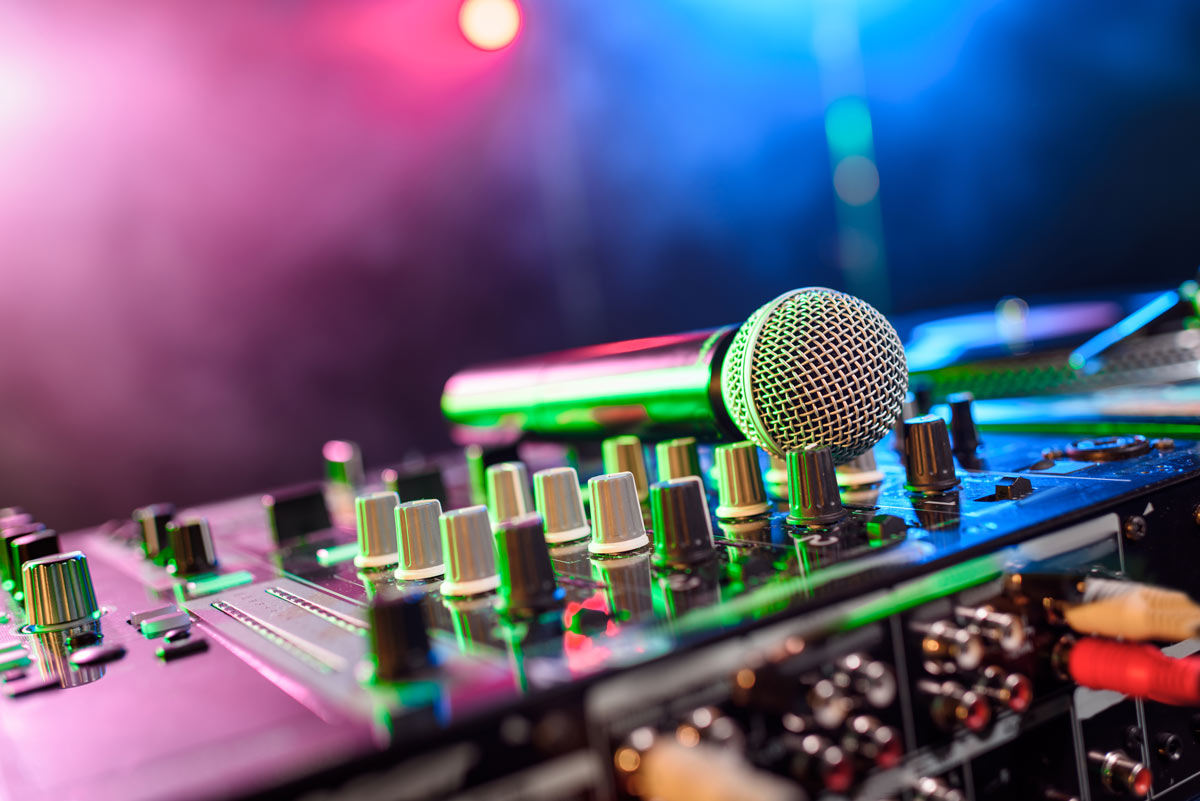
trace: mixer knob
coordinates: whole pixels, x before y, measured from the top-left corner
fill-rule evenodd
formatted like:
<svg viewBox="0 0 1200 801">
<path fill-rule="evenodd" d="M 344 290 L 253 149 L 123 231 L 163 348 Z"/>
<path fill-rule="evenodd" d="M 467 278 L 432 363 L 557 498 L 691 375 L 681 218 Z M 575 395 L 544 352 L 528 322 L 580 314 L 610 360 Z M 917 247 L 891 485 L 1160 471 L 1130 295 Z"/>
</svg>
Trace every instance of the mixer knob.
<svg viewBox="0 0 1200 801">
<path fill-rule="evenodd" d="M 135 509 L 131 515 L 140 528 L 144 552 L 146 556 L 157 563 L 162 564 L 167 562 L 169 545 L 167 527 L 176 512 L 174 504 L 158 503 Z"/>
<path fill-rule="evenodd" d="M 441 586 L 441 593 L 445 596 L 455 597 L 477 595 L 496 589 L 500 581 L 497 573 L 495 551 L 487 507 L 480 505 L 446 512 L 440 518 L 443 549 L 446 567 L 446 577 Z"/>
<path fill-rule="evenodd" d="M 811 526 L 826 526 L 839 520 L 847 514 L 841 503 L 834 465 L 830 448 L 811 448 L 803 451 L 792 451 L 787 454 L 789 510 L 787 522 L 794 525 Z"/>
<path fill-rule="evenodd" d="M 432 665 L 433 660 L 420 597 L 400 593 L 392 588 L 387 588 L 371 600 L 369 608 L 370 638 L 371 652 L 375 662 L 375 678 L 380 681 L 402 681 Z"/>
<path fill-rule="evenodd" d="M 72 551 L 29 561 L 23 567 L 26 612 L 29 623 L 38 627 L 66 627 L 92 621 L 98 614 L 99 610 L 86 557 L 82 552 Z"/>
<path fill-rule="evenodd" d="M 734 444 L 718 446 L 715 450 L 715 459 L 717 472 L 718 498 L 717 517 L 725 519 L 750 517 L 768 512 L 770 505 L 766 496 L 757 447 L 748 440 Z"/>
<path fill-rule="evenodd" d="M 906 487 L 910 490 L 918 492 L 940 492 L 951 488 L 958 484 L 949 436 L 944 421 L 935 415 L 926 415 L 904 421 L 905 460 L 907 480 Z"/>
<path fill-rule="evenodd" d="M 591 532 L 585 514 L 578 476 L 574 468 L 561 467 L 538 471 L 534 476 L 535 504 L 537 511 L 543 516 L 546 542 L 557 543 L 568 542 L 588 537 Z"/>
<path fill-rule="evenodd" d="M 358 495 L 355 502 L 358 553 L 353 560 L 357 568 L 382 568 L 397 564 L 398 556 L 396 508 L 399 504 L 399 495 L 391 490 Z"/>
<path fill-rule="evenodd" d="M 950 429 L 953 452 L 965 456 L 973 456 L 977 451 L 981 443 L 977 427 L 973 417 L 973 407 L 974 397 L 970 391 L 950 394 L 947 399 L 951 414 Z"/>
<path fill-rule="evenodd" d="M 654 561 L 657 566 L 683 568 L 708 560 L 714 553 L 712 530 L 704 488 L 699 478 L 693 476 L 660 482 L 651 486 L 651 506 L 653 523 Z"/>
<path fill-rule="evenodd" d="M 514 461 L 495 464 L 486 469 L 487 505 L 496 523 L 522 516 L 534 511 L 534 505 L 530 492 L 528 470 L 523 462 Z"/>
<path fill-rule="evenodd" d="M 565 594 L 557 585 L 540 515 L 533 513 L 500 522 L 495 525 L 495 539 L 498 556 L 500 583 L 500 593 L 505 609 L 511 611 L 542 611 L 556 606 Z"/>
<path fill-rule="evenodd" d="M 10 543 L 9 562 L 12 566 L 14 574 L 17 578 L 14 583 L 16 589 L 24 592 L 22 567 L 27 562 L 57 554 L 60 549 L 58 535 L 52 530 L 41 530 L 17 538 Z"/>
<path fill-rule="evenodd" d="M 602 442 L 603 469 L 606 474 L 613 474 L 627 472 L 632 475 L 637 492 L 639 502 L 645 502 L 649 496 L 649 486 L 644 451 L 641 441 L 636 436 L 625 435 L 608 438 Z"/>
<path fill-rule="evenodd" d="M 696 438 L 692 437 L 684 437 L 661 442 L 656 445 L 656 458 L 659 481 L 665 481 L 670 479 L 701 475 Z"/>
<path fill-rule="evenodd" d="M 365 484 L 365 474 L 360 447 L 352 441 L 333 440 L 325 443 L 322 449 L 326 478 L 330 483 L 358 487 Z"/>
<path fill-rule="evenodd" d="M 595 477 L 589 480 L 593 525 L 592 538 L 588 549 L 595 554 L 616 554 L 635 550 L 648 544 L 649 540 L 646 531 L 633 475 L 627 472 Z"/>
<path fill-rule="evenodd" d="M 399 565 L 395 576 L 402 580 L 426 579 L 442 575 L 445 571 L 439 525 L 441 506 L 438 500 L 420 500 L 400 504 L 395 507 L 394 518 L 398 537 Z"/>
<path fill-rule="evenodd" d="M 40 523 L 29 522 L 7 526 L 0 530 L 0 572 L 6 583 L 11 582 L 14 587 L 21 579 L 19 566 L 12 565 L 10 555 L 12 542 L 24 536 L 45 530 L 45 526 Z"/>
<path fill-rule="evenodd" d="M 187 576 L 215 572 L 217 565 L 217 561 L 213 539 L 208 521 L 199 516 L 168 524 L 168 541 L 171 547 L 171 566 L 167 569 L 179 576 Z"/>
</svg>

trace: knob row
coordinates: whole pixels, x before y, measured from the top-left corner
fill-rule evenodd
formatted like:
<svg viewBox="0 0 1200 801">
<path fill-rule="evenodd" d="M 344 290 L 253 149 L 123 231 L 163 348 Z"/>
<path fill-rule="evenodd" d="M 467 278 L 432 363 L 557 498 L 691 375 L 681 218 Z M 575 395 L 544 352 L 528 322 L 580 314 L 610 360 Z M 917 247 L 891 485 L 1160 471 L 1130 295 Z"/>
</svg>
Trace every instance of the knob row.
<svg viewBox="0 0 1200 801">
<path fill-rule="evenodd" d="M 140 533 L 143 551 L 148 559 L 167 568 L 169 572 L 182 577 L 214 572 L 218 565 L 215 547 L 208 521 L 202 517 L 190 516 L 177 518 L 174 504 L 157 503 L 135 509 L 131 515 Z"/>
</svg>

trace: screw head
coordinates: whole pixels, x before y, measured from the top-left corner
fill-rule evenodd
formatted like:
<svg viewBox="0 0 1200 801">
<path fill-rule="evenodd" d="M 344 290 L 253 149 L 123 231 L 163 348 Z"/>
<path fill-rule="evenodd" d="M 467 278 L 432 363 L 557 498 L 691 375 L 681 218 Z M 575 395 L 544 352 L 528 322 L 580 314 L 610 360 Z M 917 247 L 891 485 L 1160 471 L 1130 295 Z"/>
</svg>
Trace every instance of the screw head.
<svg viewBox="0 0 1200 801">
<path fill-rule="evenodd" d="M 1147 532 L 1147 527 L 1145 519 L 1139 515 L 1132 515 L 1125 519 L 1122 527 L 1125 537 L 1131 541 L 1138 541 L 1144 538 Z"/>
</svg>

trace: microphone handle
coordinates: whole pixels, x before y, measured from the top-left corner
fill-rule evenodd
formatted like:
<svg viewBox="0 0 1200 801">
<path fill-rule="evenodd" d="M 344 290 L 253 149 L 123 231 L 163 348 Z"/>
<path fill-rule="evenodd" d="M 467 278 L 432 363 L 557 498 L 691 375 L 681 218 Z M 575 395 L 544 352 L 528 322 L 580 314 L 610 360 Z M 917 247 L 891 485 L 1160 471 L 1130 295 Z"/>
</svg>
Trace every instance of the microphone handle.
<svg viewBox="0 0 1200 801">
<path fill-rule="evenodd" d="M 601 438 L 618 434 L 637 434 L 656 439 L 690 435 L 709 440 L 742 439 L 724 408 L 720 387 L 721 361 L 737 326 L 576 348 L 548 354 L 466 368 L 446 381 L 441 410 L 451 425 L 451 436 L 460 444 L 505 445 L 522 438 L 559 439 Z"/>
</svg>

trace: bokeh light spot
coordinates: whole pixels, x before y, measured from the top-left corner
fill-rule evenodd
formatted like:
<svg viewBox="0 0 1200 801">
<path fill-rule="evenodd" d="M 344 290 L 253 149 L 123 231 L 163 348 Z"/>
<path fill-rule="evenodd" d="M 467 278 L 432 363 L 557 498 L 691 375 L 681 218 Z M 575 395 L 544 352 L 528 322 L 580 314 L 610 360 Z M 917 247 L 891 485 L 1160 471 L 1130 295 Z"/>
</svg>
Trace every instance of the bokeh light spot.
<svg viewBox="0 0 1200 801">
<path fill-rule="evenodd" d="M 825 124 L 828 143 L 836 158 L 843 158 L 852 154 L 861 154 L 869 151 L 872 144 L 872 128 L 870 114 L 865 101 L 857 97 L 846 97 L 834 102 L 826 111 Z"/>
<path fill-rule="evenodd" d="M 459 24 L 463 34 L 470 43 L 483 50 L 490 51 L 502 49 L 514 41 L 521 27 L 521 12 L 516 0 L 464 0 L 459 11 Z"/>
<path fill-rule="evenodd" d="M 836 167 L 834 173 L 834 184 L 837 195 L 845 203 L 852 206 L 862 206 L 873 200 L 878 192 L 879 178 L 877 168 L 872 160 L 863 156 L 855 155 L 843 159 Z"/>
</svg>

